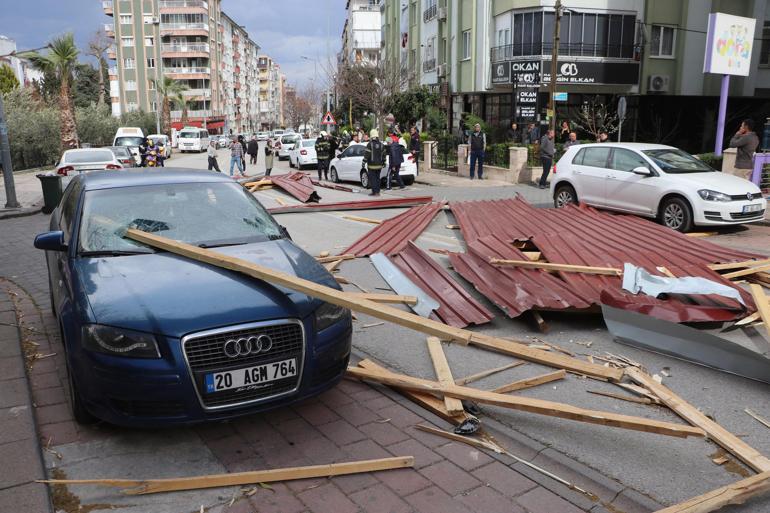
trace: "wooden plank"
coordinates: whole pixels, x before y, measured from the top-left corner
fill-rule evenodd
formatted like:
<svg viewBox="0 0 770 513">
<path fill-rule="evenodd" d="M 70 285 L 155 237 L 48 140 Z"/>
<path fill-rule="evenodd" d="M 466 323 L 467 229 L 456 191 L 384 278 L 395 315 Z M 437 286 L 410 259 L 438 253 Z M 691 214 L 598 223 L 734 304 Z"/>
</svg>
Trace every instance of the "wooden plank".
<svg viewBox="0 0 770 513">
<path fill-rule="evenodd" d="M 285 200 L 279 197 L 274 197 L 276 198 L 271 198 L 274 199 L 279 205 L 283 206 L 287 206 L 288 204 Z"/>
<path fill-rule="evenodd" d="M 491 264 L 507 267 L 516 267 L 554 271 L 570 272 L 591 274 L 621 276 L 623 271 L 617 268 L 584 266 L 580 265 L 563 264 L 559 264 L 543 262 L 535 262 L 527 260 L 509 260 L 493 258 L 489 260 Z"/>
<path fill-rule="evenodd" d="M 543 318 L 540 313 L 535 310 L 530 310 L 532 316 L 538 328 L 541 333 L 547 333 L 549 330 L 549 326 Z"/>
<path fill-rule="evenodd" d="M 210 475 L 179 478 L 140 480 L 114 479 L 56 480 L 42 480 L 37 482 L 52 484 L 93 484 L 116 487 L 136 487 L 122 491 L 129 495 L 140 495 L 163 492 L 200 489 L 304 479 L 336 476 L 413 467 L 415 459 L 411 456 L 387 458 L 321 465 Z"/>
<path fill-rule="evenodd" d="M 747 478 L 714 490 L 688 500 L 682 503 L 659 510 L 654 513 L 707 513 L 718 510 L 724 506 L 742 504 L 747 500 L 759 494 L 770 491 L 770 470 Z"/>
<path fill-rule="evenodd" d="M 522 253 L 531 261 L 536 261 L 540 260 L 541 255 L 541 251 L 527 251 Z"/>
<path fill-rule="evenodd" d="M 127 229 L 125 236 L 142 243 L 202 262 L 219 267 L 239 272 L 249 276 L 288 288 L 331 303 L 421 332 L 444 340 L 457 342 L 466 345 L 470 343 L 477 346 L 556 368 L 562 368 L 571 372 L 620 381 L 623 376 L 622 370 L 605 367 L 562 355 L 527 347 L 523 342 L 513 342 L 449 326 L 443 323 L 392 307 L 352 296 L 348 293 L 238 258 L 134 229 Z M 335 275 L 335 279 L 339 282 L 341 277 Z"/>
<path fill-rule="evenodd" d="M 669 389 L 656 381 L 649 375 L 633 367 L 629 367 L 624 372 L 635 382 L 649 390 L 667 406 L 681 417 L 693 425 L 698 427 L 705 431 L 708 437 L 731 453 L 751 468 L 758 472 L 770 471 L 770 460 L 759 452 L 715 422 L 707 417 L 695 407 L 684 400 Z"/>
<path fill-rule="evenodd" d="M 715 231 L 712 231 L 708 232 L 689 232 L 684 235 L 695 238 L 700 238 L 713 236 L 718 234 L 720 233 Z"/>
<path fill-rule="evenodd" d="M 543 384 L 563 379 L 566 377 L 566 373 L 563 369 L 530 378 L 519 380 L 497 388 L 491 391 L 496 393 L 503 394 L 508 392 L 520 390 L 529 388 Z"/>
<path fill-rule="evenodd" d="M 763 425 L 768 428 L 770 428 L 770 422 L 760 416 L 751 410 L 747 408 L 744 411 L 750 416 Z"/>
<path fill-rule="evenodd" d="M 652 400 L 646 397 L 638 397 L 626 396 L 609 392 L 589 390 L 587 392 L 592 394 L 599 395 L 625 401 L 630 402 L 641 404 L 651 404 L 654 402 Z"/>
<path fill-rule="evenodd" d="M 589 410 L 562 403 L 518 396 L 513 396 L 453 385 L 447 385 L 437 382 L 389 372 L 380 372 L 358 368 L 348 368 L 348 374 L 362 379 L 423 392 L 437 393 L 454 397 L 537 414 L 607 426 L 679 437 L 704 436 L 703 430 L 688 426 L 599 411 Z"/>
<path fill-rule="evenodd" d="M 735 269 L 741 268 L 761 266 L 761 265 L 770 264 L 770 257 L 765 259 L 757 260 L 751 260 L 718 264 L 714 264 L 707 266 L 711 269 L 715 271 Z"/>
<path fill-rule="evenodd" d="M 768 335 L 770 335 L 770 304 L 761 286 L 754 283 L 749 285 L 750 290 L 759 314 L 763 322 Z"/>
<path fill-rule="evenodd" d="M 756 321 L 761 320 L 760 312 L 758 311 L 738 321 L 733 325 L 736 326 L 745 326 L 751 324 Z"/>
<path fill-rule="evenodd" d="M 460 228 L 460 225 L 454 224 L 448 224 L 447 226 L 446 224 L 446 229 L 457 230 L 461 229 Z"/>
<path fill-rule="evenodd" d="M 345 259 L 338 259 L 330 263 L 324 264 L 324 267 L 328 270 L 326 271 L 333 272 L 337 270 L 337 269 L 341 264 L 344 260 Z"/>
<path fill-rule="evenodd" d="M 316 261 L 319 263 L 325 263 L 334 262 L 337 260 L 352 260 L 356 258 L 354 254 L 346 254 L 342 255 L 333 255 L 321 257 L 316 257 Z"/>
<path fill-rule="evenodd" d="M 374 224 L 380 224 L 384 221 L 380 220 L 374 219 L 357 216 L 351 215 L 343 215 L 342 218 L 345 219 L 350 220 L 367 223 Z"/>
<path fill-rule="evenodd" d="M 445 407 L 444 401 L 431 394 L 411 391 L 400 388 L 395 388 L 396 391 L 413 402 L 454 425 L 459 425 L 472 417 L 464 411 L 462 413 L 453 415 L 448 412 Z M 384 373 L 390 372 L 387 369 L 370 360 L 366 359 L 358 363 L 359 367 Z"/>
<path fill-rule="evenodd" d="M 413 296 L 390 294 L 366 293 L 350 293 L 351 295 L 362 299 L 366 299 L 380 303 L 389 304 L 399 304 L 416 305 L 418 301 L 417 297 Z"/>
<path fill-rule="evenodd" d="M 766 264 L 759 266 L 755 267 L 751 267 L 746 269 L 730 272 L 731 273 L 722 274 L 723 278 L 732 280 L 732 279 L 744 276 L 746 276 L 763 272 L 770 270 L 770 264 Z"/>
<path fill-rule="evenodd" d="M 438 381 L 443 385 L 454 385 L 454 379 L 444 352 L 441 346 L 441 341 L 436 337 L 427 337 L 427 343 L 429 352 Z M 450 414 L 456 414 L 464 410 L 462 403 L 459 399 L 447 396 L 444 399 L 445 407 Z"/>
<path fill-rule="evenodd" d="M 658 266 L 656 269 L 662 274 L 668 277 L 672 278 L 676 278 L 676 277 L 667 267 L 663 266 Z"/>
<path fill-rule="evenodd" d="M 506 365 L 499 367 L 482 371 L 478 373 L 461 378 L 455 380 L 455 384 L 460 386 L 468 384 L 479 380 L 500 372 L 523 365 L 527 362 L 517 361 Z"/>
</svg>

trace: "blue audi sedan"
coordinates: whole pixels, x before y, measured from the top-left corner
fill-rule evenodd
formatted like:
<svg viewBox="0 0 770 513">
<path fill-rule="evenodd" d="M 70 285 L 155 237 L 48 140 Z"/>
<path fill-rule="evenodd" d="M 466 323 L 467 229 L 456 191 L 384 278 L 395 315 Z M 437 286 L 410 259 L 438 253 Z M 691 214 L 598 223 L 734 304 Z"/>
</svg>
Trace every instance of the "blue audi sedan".
<svg viewBox="0 0 770 513">
<path fill-rule="evenodd" d="M 272 284 L 155 249 L 122 237 L 124 227 L 134 227 L 176 240 L 217 251 L 339 289 L 330 273 L 296 245 L 254 197 L 226 176 L 211 172 L 181 170 L 157 171 L 95 172 L 73 178 L 51 218 L 50 231 L 36 236 L 35 247 L 46 251 L 52 308 L 57 317 L 66 354 L 73 412 L 77 421 L 84 424 L 99 419 L 119 425 L 150 426 L 220 420 L 279 407 L 317 395 L 337 383 L 345 372 L 351 349 L 352 320 L 348 310 Z"/>
</svg>

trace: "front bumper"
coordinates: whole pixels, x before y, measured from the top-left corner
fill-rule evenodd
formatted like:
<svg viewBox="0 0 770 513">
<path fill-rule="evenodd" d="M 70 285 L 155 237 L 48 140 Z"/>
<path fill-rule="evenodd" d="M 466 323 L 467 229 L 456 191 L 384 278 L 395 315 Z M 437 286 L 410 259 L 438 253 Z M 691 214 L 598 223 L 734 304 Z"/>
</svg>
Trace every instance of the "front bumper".
<svg viewBox="0 0 770 513">
<path fill-rule="evenodd" d="M 765 199 L 722 202 L 699 200 L 694 206 L 694 221 L 696 225 L 710 226 L 731 225 L 760 222 L 764 220 L 767 207 L 767 203 Z M 745 213 L 743 208 L 750 205 L 760 205 L 759 211 Z"/>
<path fill-rule="evenodd" d="M 141 427 L 190 424 L 228 419 L 285 406 L 314 396 L 334 386 L 343 376 L 350 356 L 352 333 L 352 327 L 349 320 L 340 322 L 319 333 L 313 331 L 313 317 L 302 321 L 306 335 L 301 377 L 296 389 L 290 394 L 266 398 L 261 402 L 212 410 L 205 408 L 200 400 L 183 352 L 180 339 L 159 337 L 163 358 L 156 360 L 145 360 L 110 356 L 81 349 L 79 343 L 71 364 L 80 393 L 89 411 L 100 419 L 119 425 Z"/>
</svg>

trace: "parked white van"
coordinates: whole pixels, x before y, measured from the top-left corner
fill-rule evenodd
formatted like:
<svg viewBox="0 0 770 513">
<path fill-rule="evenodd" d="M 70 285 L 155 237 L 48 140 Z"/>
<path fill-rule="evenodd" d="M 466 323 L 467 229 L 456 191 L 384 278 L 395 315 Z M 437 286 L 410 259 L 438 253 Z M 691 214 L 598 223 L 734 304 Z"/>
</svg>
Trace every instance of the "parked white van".
<svg viewBox="0 0 770 513">
<path fill-rule="evenodd" d="M 124 146 L 129 148 L 138 166 L 141 162 L 141 157 L 139 153 L 139 146 L 144 143 L 145 138 L 142 129 L 138 127 L 119 127 L 114 138 L 112 146 Z"/>
<path fill-rule="evenodd" d="M 205 129 L 194 127 L 185 127 L 179 132 L 178 139 L 178 150 L 182 152 L 189 151 L 201 152 L 206 151 L 209 144 L 209 132 Z"/>
</svg>

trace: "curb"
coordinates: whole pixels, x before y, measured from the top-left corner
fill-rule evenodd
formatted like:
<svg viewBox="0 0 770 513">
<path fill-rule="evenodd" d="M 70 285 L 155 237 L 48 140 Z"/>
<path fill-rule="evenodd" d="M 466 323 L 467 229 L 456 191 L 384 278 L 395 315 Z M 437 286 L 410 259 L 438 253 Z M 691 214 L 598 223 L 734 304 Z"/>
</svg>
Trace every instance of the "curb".
<svg viewBox="0 0 770 513">
<path fill-rule="evenodd" d="M 21 217 L 25 217 L 37 214 L 42 212 L 42 208 L 33 206 L 34 207 L 30 207 L 18 209 L 11 209 L 6 212 L 0 212 L 0 220 L 5 219 L 17 218 Z"/>
</svg>

